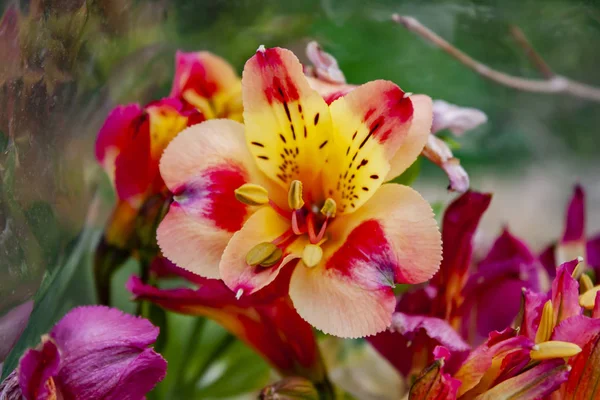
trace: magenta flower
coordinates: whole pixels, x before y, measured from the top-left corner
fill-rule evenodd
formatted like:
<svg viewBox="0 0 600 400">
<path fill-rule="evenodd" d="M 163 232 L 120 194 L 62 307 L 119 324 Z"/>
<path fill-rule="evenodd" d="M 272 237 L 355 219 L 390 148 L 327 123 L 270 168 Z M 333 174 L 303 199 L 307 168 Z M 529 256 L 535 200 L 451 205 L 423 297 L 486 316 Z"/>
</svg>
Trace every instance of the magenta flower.
<svg viewBox="0 0 600 400">
<path fill-rule="evenodd" d="M 68 399 L 89 400 L 105 399 L 134 400 L 140 399 L 165 377 L 167 363 L 161 356 L 149 347 L 157 338 L 159 329 L 146 320 L 125 314 L 118 310 L 102 306 L 87 306 L 73 309 L 57 323 L 50 333 L 42 337 L 42 342 L 37 348 L 28 350 L 21 358 L 18 369 L 7 378 L 0 393 L 0 397 L 20 394 L 27 400 Z M 7 399 L 22 398 L 18 395 Z M 15 388 L 17 380 L 19 388 Z"/>
<path fill-rule="evenodd" d="M 600 233 L 597 233 L 589 240 L 586 235 L 585 212 L 585 193 L 582 185 L 576 185 L 574 189 L 573 194 L 566 211 L 565 228 L 561 239 L 544 250 L 540 257 L 550 276 L 555 276 L 557 266 L 565 262 L 579 257 L 583 257 L 586 264 L 595 270 L 597 275 L 600 274 Z"/>
</svg>

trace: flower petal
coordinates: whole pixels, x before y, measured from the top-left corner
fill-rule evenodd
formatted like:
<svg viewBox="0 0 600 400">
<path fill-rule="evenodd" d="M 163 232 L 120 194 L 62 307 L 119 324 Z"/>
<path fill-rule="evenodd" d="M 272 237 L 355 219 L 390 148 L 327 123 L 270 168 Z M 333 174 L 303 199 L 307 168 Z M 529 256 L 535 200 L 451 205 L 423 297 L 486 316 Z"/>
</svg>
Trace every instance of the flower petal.
<svg viewBox="0 0 600 400">
<path fill-rule="evenodd" d="M 422 154 L 432 162 L 444 170 L 449 179 L 449 183 L 448 190 L 455 191 L 461 193 L 469 189 L 470 182 L 468 174 L 460 164 L 460 160 L 455 157 L 447 144 L 436 136 L 430 133 Z"/>
<path fill-rule="evenodd" d="M 331 121 L 328 107 L 320 95 L 311 88 L 303 74 L 301 64 L 291 51 L 279 48 L 261 49 L 245 64 L 242 81 L 243 89 L 244 118 L 247 144 L 259 167 L 264 173 L 287 190 L 288 184 L 293 180 L 297 179 L 303 182 L 306 188 L 318 177 L 327 157 L 331 144 Z"/>
<path fill-rule="evenodd" d="M 330 105 L 333 127 L 333 141 L 328 158 L 327 166 L 323 171 L 323 187 L 325 195 L 335 200 L 340 214 L 353 212 L 368 200 L 383 182 L 391 168 L 390 162 L 407 137 L 413 117 L 413 104 L 410 98 L 396 85 L 391 82 L 379 80 L 370 82 L 360 86 Z"/>
<path fill-rule="evenodd" d="M 77 307 L 66 315 L 51 331 L 50 336 L 60 350 L 61 356 L 61 367 L 56 379 L 61 391 L 65 397 L 89 400 L 101 398 L 112 399 L 139 399 L 164 377 L 166 370 L 166 361 L 157 353 L 147 347 L 156 341 L 159 330 L 145 319 L 128 315 L 116 309 L 100 306 Z"/>
<path fill-rule="evenodd" d="M 486 114 L 478 109 L 458 106 L 442 100 L 435 100 L 433 103 L 433 122 L 431 130 L 434 134 L 442 130 L 447 129 L 455 135 L 460 136 L 466 132 L 475 128 L 487 122 L 487 118 Z"/>
<path fill-rule="evenodd" d="M 585 194 L 581 185 L 576 185 L 574 189 L 573 194 L 567 209 L 565 230 L 563 234 L 562 241 L 564 243 L 583 240 L 585 239 Z"/>
<path fill-rule="evenodd" d="M 572 367 L 568 380 L 565 385 L 561 388 L 561 399 L 566 400 L 576 400 L 583 399 L 590 400 L 598 398 L 600 391 L 600 333 L 593 336 L 583 345 L 582 352 L 575 357 L 570 363 Z"/>
<path fill-rule="evenodd" d="M 444 372 L 444 360 L 437 360 L 425 369 L 410 388 L 409 398 L 412 400 L 455 400 L 458 389 L 462 383 L 458 380 L 452 378 L 450 374 Z"/>
<path fill-rule="evenodd" d="M 391 326 L 385 331 L 367 338 L 368 342 L 402 374 L 406 376 L 415 369 L 419 370 L 434 361 L 433 350 L 438 346 L 443 346 L 450 352 L 446 358 L 446 372 L 455 372 L 460 363 L 467 357 L 470 347 L 446 321 L 436 318 L 417 315 L 409 315 L 399 312 L 395 312 L 392 318 Z"/>
<path fill-rule="evenodd" d="M 391 184 L 382 186 L 372 198 L 357 212 L 334 220 L 329 229 L 330 238 L 323 246 L 324 255 L 320 264 L 313 268 L 306 268 L 301 261 L 294 271 L 290 285 L 290 294 L 300 315 L 317 328 L 325 332 L 344 337 L 358 337 L 374 334 L 383 330 L 390 324 L 395 302 L 392 289 L 395 283 L 418 283 L 426 281 L 436 272 L 441 258 L 440 237 L 430 206 L 417 192 L 405 186 Z"/>
<path fill-rule="evenodd" d="M 415 161 L 426 145 L 430 136 L 430 130 L 432 122 L 432 100 L 428 96 L 422 95 L 411 95 L 410 99 L 412 103 L 414 112 L 412 121 L 406 137 L 394 155 L 390 162 L 390 169 L 386 176 L 385 180 L 393 179 L 401 174 Z"/>
<path fill-rule="evenodd" d="M 132 135 L 131 131 L 133 122 L 140 118 L 143 114 L 143 108 L 138 104 L 130 104 L 123 106 L 119 106 L 115 108 L 110 112 L 98 133 L 95 145 L 95 154 L 97 159 L 102 165 L 114 181 L 114 175 L 115 161 L 118 155 L 123 149 Z"/>
<path fill-rule="evenodd" d="M 436 316 L 446 318 L 455 305 L 457 297 L 461 292 L 466 280 L 466 275 L 470 266 L 473 249 L 473 237 L 483 214 L 490 204 L 491 198 L 490 194 L 469 191 L 459 197 L 450 204 L 445 212 L 442 224 L 443 251 L 444 255 L 439 272 L 431 279 L 431 284 L 439 289 L 436 306 L 439 311 Z"/>
<path fill-rule="evenodd" d="M 206 119 L 226 118 L 242 122 L 241 85 L 241 81 L 230 64 L 220 57 L 206 51 L 185 53 L 187 52 L 177 51 L 176 56 L 176 69 L 172 89 L 169 96 L 181 98 L 196 108 L 204 115 Z"/>
<path fill-rule="evenodd" d="M 175 195 L 168 213 L 161 223 L 157 231 L 157 241 L 164 255 L 181 267 L 203 276 L 219 278 L 218 264 L 222 254 L 233 233 L 240 229 L 252 209 L 236 200 L 234 192 L 237 188 L 247 182 L 262 183 L 258 171 L 254 166 L 243 139 L 243 126 L 237 122 L 226 120 L 210 120 L 187 129 L 175 138 L 165 151 L 160 164 L 161 174 L 167 186 Z"/>
<path fill-rule="evenodd" d="M 2 338 L 2 342 L 0 344 L 0 363 L 4 361 L 4 360 L 18 340 L 21 334 L 27 325 L 33 306 L 33 300 L 29 300 L 11 309 L 0 317 L 0 338 Z"/>
<path fill-rule="evenodd" d="M 545 361 L 523 373 L 499 384 L 487 391 L 476 399 L 481 400 L 514 399 L 540 399 L 544 398 L 553 392 L 564 382 L 568 379 L 569 373 L 569 368 L 562 359 L 554 360 Z"/>
<path fill-rule="evenodd" d="M 557 270 L 557 275 L 552 284 L 552 303 L 554 311 L 554 317 L 555 325 L 570 317 L 581 314 L 582 310 L 579 303 L 579 284 L 571 275 L 578 262 L 563 263 Z"/>
<path fill-rule="evenodd" d="M 575 344 L 583 348 L 592 338 L 600 333 L 600 320 L 591 318 L 581 315 L 575 315 L 564 320 L 555 327 L 551 338 L 552 340 L 568 342 Z"/>
<path fill-rule="evenodd" d="M 289 250 L 283 248 L 283 256 L 275 265 L 264 267 L 260 265 L 251 266 L 246 263 L 246 255 L 257 245 L 264 242 L 271 242 L 281 236 L 290 229 L 290 223 L 270 207 L 262 207 L 247 220 L 242 229 L 234 234 L 224 251 L 219 265 L 220 275 L 224 282 L 233 292 L 247 295 L 255 292 L 272 282 L 278 274 L 281 268 L 292 259 L 286 256 Z"/>
<path fill-rule="evenodd" d="M 520 333 L 532 340 L 534 340 L 538 329 L 542 314 L 542 310 L 549 296 L 544 293 L 540 293 L 527 289 L 523 293 L 523 314 L 520 329 Z"/>
<path fill-rule="evenodd" d="M 556 246 L 557 245 L 553 244 L 548 247 L 539 255 L 539 259 L 542 264 L 546 270 L 550 278 L 554 278 L 556 275 L 556 270 L 557 266 L 556 259 L 555 254 L 556 256 Z"/>
<path fill-rule="evenodd" d="M 56 395 L 54 383 L 51 379 L 56 376 L 60 368 L 61 356 L 55 343 L 46 337 L 44 337 L 40 346 L 36 349 L 27 350 L 20 360 L 18 372 L 20 389 L 24 398 L 28 400 L 45 400 L 51 398 Z"/>
<path fill-rule="evenodd" d="M 586 245 L 586 253 L 585 260 L 589 266 L 595 269 L 597 276 L 600 276 L 600 235 L 597 235 L 588 241 Z"/>
</svg>

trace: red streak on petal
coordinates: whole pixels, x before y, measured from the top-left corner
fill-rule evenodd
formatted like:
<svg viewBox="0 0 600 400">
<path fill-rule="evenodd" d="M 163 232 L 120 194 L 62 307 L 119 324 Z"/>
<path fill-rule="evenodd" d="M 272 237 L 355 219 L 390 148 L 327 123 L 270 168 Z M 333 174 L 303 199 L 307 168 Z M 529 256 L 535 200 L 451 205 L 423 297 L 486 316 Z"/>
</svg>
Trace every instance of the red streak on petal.
<svg viewBox="0 0 600 400">
<path fill-rule="evenodd" d="M 263 79 L 263 83 L 265 87 L 264 92 L 268 102 L 271 104 L 275 101 L 282 103 L 294 101 L 299 99 L 299 94 L 298 89 L 287 69 L 279 53 L 280 49 L 273 48 L 262 51 L 258 51 L 255 56 Z"/>
</svg>

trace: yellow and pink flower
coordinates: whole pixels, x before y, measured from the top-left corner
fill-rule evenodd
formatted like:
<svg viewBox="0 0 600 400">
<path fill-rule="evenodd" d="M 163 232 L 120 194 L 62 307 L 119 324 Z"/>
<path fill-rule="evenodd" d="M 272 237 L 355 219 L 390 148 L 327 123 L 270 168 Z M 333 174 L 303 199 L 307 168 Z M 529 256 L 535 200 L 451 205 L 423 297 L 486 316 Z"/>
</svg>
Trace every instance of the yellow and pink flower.
<svg viewBox="0 0 600 400">
<path fill-rule="evenodd" d="M 379 80 L 362 85 L 328 105 L 310 86 L 296 57 L 289 50 L 261 48 L 246 64 L 242 79 L 242 93 L 245 125 L 229 120 L 211 120 L 187 129 L 175 138 L 165 151 L 160 163 L 161 174 L 174 199 L 157 232 L 158 242 L 165 256 L 180 266 L 204 277 L 219 278 L 239 297 L 252 294 L 272 283 L 283 268 L 293 268 L 288 294 L 300 316 L 324 332 L 344 337 L 359 337 L 374 334 L 389 326 L 395 305 L 393 288 L 396 283 L 419 283 L 430 279 L 438 269 L 441 258 L 441 240 L 431 207 L 417 192 L 405 186 L 384 183 L 399 174 L 414 162 L 426 141 L 432 122 L 431 100 L 427 96 L 407 94 L 391 82 Z"/>
</svg>

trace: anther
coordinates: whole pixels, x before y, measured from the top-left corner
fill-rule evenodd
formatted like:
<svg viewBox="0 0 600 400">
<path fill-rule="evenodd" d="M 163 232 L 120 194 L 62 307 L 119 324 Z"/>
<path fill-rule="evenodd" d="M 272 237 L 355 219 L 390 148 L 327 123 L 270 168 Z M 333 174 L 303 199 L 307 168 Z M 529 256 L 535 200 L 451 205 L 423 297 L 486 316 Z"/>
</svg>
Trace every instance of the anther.
<svg viewBox="0 0 600 400">
<path fill-rule="evenodd" d="M 336 206 L 336 202 L 331 198 L 327 198 L 323 206 L 320 211 L 322 214 L 328 218 L 332 218 L 335 217 L 337 207 Z"/>
<path fill-rule="evenodd" d="M 553 306 L 551 300 L 548 300 L 544 305 L 540 322 L 535 338 L 535 343 L 547 342 L 550 338 L 554 327 L 554 313 Z"/>
<path fill-rule="evenodd" d="M 320 246 L 313 244 L 309 244 L 304 247 L 302 258 L 303 263 L 308 267 L 312 268 L 319 264 L 323 256 L 323 252 Z"/>
<path fill-rule="evenodd" d="M 585 293 L 590 290 L 592 290 L 594 286 L 592 281 L 588 274 L 582 274 L 579 280 L 580 289 L 581 293 Z"/>
<path fill-rule="evenodd" d="M 264 242 L 255 246 L 247 253 L 246 258 L 246 263 L 250 266 L 255 266 L 259 265 L 263 267 L 269 267 L 277 263 L 281 259 L 282 255 L 282 250 L 278 247 L 272 243 L 268 242 Z"/>
<path fill-rule="evenodd" d="M 262 205 L 269 203 L 268 192 L 264 187 L 254 184 L 248 183 L 241 186 L 234 191 L 235 198 L 239 201 L 247 205 L 253 206 L 257 206 Z"/>
<path fill-rule="evenodd" d="M 600 292 L 600 285 L 598 285 L 583 293 L 579 298 L 579 302 L 580 306 L 590 310 L 594 308 L 595 301 L 597 293 Z"/>
<path fill-rule="evenodd" d="M 530 353 L 531 360 L 545 360 L 557 358 L 564 358 L 573 356 L 581 352 L 583 350 L 577 345 L 569 342 L 557 341 L 547 341 L 535 345 Z"/>
<path fill-rule="evenodd" d="M 289 207 L 293 210 L 297 210 L 303 208 L 304 202 L 302 196 L 302 182 L 298 180 L 295 180 L 291 182 L 288 194 L 288 203 Z"/>
</svg>

